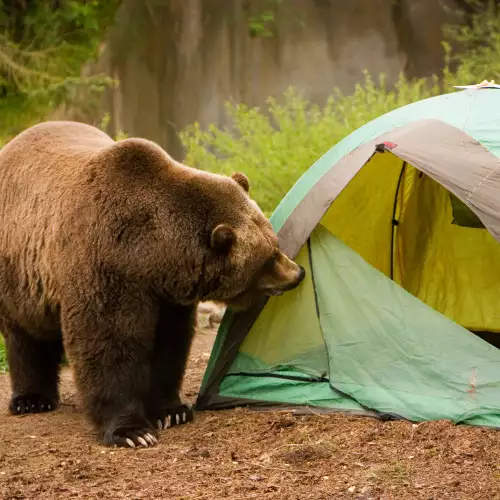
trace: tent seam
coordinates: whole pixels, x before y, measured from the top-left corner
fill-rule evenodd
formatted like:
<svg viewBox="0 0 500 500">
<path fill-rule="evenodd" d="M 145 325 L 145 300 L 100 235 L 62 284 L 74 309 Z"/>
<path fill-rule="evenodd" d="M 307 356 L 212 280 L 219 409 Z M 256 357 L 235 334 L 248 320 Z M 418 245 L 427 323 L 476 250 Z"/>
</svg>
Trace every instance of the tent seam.
<svg viewBox="0 0 500 500">
<path fill-rule="evenodd" d="M 476 184 L 471 192 L 467 196 L 465 200 L 468 203 L 477 190 L 478 189 L 499 169 L 499 165 L 498 165 L 490 171 L 483 179 Z"/>
</svg>

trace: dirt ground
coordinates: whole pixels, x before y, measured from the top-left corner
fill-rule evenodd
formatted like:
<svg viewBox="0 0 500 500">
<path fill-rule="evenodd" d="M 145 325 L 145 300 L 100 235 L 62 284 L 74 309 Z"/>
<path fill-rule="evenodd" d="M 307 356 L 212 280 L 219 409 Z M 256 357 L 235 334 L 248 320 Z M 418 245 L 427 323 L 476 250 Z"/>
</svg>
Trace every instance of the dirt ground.
<svg viewBox="0 0 500 500">
<path fill-rule="evenodd" d="M 0 498 L 7 500 L 34 499 L 178 499 L 301 499 L 500 499 L 500 432 L 468 427 L 456 427 L 445 421 L 415 425 L 405 422 L 381 422 L 370 418 L 322 415 L 299 417 L 283 412 L 255 412 L 244 410 L 198 413 L 194 423 L 163 431 L 159 446 L 149 449 L 109 449 L 96 444 L 90 427 L 83 417 L 77 405 L 70 372 L 65 369 L 62 382 L 63 406 L 52 414 L 11 417 L 3 410 L 0 416 Z M 215 331 L 203 330 L 198 335 L 193 348 L 184 386 L 186 400 L 194 401 L 215 335 Z M 9 393 L 8 376 L 0 378 L 0 406 L 6 409 Z"/>
</svg>

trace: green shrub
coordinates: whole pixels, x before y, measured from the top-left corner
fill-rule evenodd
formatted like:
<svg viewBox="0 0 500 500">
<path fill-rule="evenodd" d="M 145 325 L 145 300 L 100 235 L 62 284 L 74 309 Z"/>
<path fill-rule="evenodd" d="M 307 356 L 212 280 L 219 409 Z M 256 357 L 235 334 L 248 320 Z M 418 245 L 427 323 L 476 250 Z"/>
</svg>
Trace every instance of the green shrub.
<svg viewBox="0 0 500 500">
<path fill-rule="evenodd" d="M 7 364 L 6 349 L 3 337 L 2 337 L 0 333 L 0 373 L 6 372 L 8 367 Z"/>
<path fill-rule="evenodd" d="M 0 146 L 22 130 L 44 119 L 59 106 L 70 103 L 73 107 L 88 109 L 99 101 L 95 97 L 105 88 L 113 83 L 109 77 L 99 75 L 86 77 L 81 75 L 83 65 L 97 56 L 100 44 L 107 27 L 111 22 L 120 0 L 110 0 L 106 2 L 94 0 L 61 0 L 57 2 L 9 2 L 0 0 Z"/>
<path fill-rule="evenodd" d="M 242 171 L 250 177 L 252 185 L 252 195 L 266 214 L 270 214 L 284 195 L 311 164 L 342 138 L 365 123 L 389 111 L 405 104 L 438 94 L 441 90 L 437 78 L 426 80 L 408 80 L 402 74 L 393 89 L 388 87 L 382 75 L 376 84 L 369 74 L 365 73 L 365 81 L 355 86 L 354 94 L 344 95 L 336 88 L 323 106 L 313 104 L 291 88 L 285 93 L 281 102 L 273 98 L 268 99 L 266 109 L 251 108 L 243 104 L 226 103 L 226 109 L 231 125 L 221 128 L 211 125 L 204 131 L 197 122 L 179 133 L 187 152 L 185 162 L 190 165 L 210 171 L 226 174 L 236 171 Z"/>
<path fill-rule="evenodd" d="M 456 68 L 454 79 L 461 84 L 479 83 L 485 79 L 490 80 L 496 80 L 499 84 L 500 76 L 500 7 L 496 1 L 492 0 L 483 1 L 473 0 L 465 0 L 472 13 L 467 16 L 463 13 L 462 22 L 445 27 L 445 37 L 447 41 L 454 42 L 458 47 L 454 54 L 447 43 L 446 46 L 449 64 Z"/>
</svg>

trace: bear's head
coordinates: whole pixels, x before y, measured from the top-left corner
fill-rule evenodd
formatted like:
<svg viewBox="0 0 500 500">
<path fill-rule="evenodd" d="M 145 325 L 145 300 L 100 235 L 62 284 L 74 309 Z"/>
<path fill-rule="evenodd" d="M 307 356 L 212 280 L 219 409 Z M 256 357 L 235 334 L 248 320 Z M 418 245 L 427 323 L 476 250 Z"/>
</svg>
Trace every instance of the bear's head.
<svg viewBox="0 0 500 500">
<path fill-rule="evenodd" d="M 298 286 L 305 276 L 305 270 L 280 251 L 278 240 L 270 222 L 249 195 L 250 184 L 248 178 L 243 173 L 235 173 L 229 178 L 220 179 L 213 191 L 219 202 L 208 203 L 213 208 L 209 213 L 209 257 L 206 262 L 207 278 L 215 285 L 203 299 L 223 302 L 235 309 L 246 309 L 257 297 L 279 295 Z"/>
<path fill-rule="evenodd" d="M 111 220 L 102 221 L 99 226 L 100 261 L 121 272 L 136 276 L 139 281 L 150 280 L 152 288 L 177 303 L 190 304 L 200 301 L 222 302 L 236 308 L 247 308 L 258 297 L 279 295 L 298 286 L 305 276 L 305 270 L 281 252 L 278 241 L 270 222 L 249 195 L 250 183 L 244 174 L 236 173 L 229 177 L 189 167 L 176 161 L 157 145 L 143 139 L 127 139 L 114 144 L 99 159 L 99 164 L 107 164 L 106 173 L 113 195 L 104 198 L 105 209 L 98 208 L 100 218 L 104 212 L 112 215 Z M 104 245 L 104 234 L 108 235 Z"/>
</svg>

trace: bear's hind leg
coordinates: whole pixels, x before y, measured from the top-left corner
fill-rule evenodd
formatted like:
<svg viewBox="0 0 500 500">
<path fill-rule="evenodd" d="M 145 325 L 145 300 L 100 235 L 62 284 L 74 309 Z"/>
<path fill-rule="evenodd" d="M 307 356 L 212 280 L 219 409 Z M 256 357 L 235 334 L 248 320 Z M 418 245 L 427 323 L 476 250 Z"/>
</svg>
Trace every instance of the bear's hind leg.
<svg viewBox="0 0 500 500">
<path fill-rule="evenodd" d="M 82 398 L 86 411 L 99 433 L 100 439 L 106 446 L 145 447 L 157 444 L 156 431 L 147 420 L 144 407 L 149 389 L 151 359 L 154 341 L 154 330 L 157 316 L 154 304 L 132 285 L 119 284 L 112 291 L 104 291 L 87 298 L 81 296 L 62 308 L 61 317 L 66 350 L 74 369 L 76 384 Z"/>
<path fill-rule="evenodd" d="M 56 409 L 59 402 L 59 393 L 58 389 L 60 365 L 62 360 L 63 350 L 62 338 L 52 341 L 40 341 L 35 339 L 18 326 L 3 329 L 6 342 L 7 354 L 12 390 L 12 395 L 8 410 L 15 415 L 45 412 Z"/>
<path fill-rule="evenodd" d="M 183 378 L 187 361 L 195 330 L 196 307 L 168 304 L 162 304 L 159 321 L 156 329 L 154 354 L 152 363 L 151 382 L 151 390 L 147 408 L 149 419 L 159 430 L 175 425 L 179 425 L 192 421 L 194 417 L 193 410 L 181 401 L 179 393 Z"/>
</svg>

